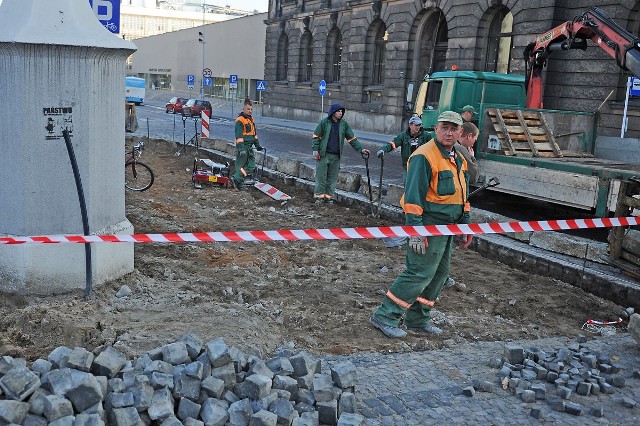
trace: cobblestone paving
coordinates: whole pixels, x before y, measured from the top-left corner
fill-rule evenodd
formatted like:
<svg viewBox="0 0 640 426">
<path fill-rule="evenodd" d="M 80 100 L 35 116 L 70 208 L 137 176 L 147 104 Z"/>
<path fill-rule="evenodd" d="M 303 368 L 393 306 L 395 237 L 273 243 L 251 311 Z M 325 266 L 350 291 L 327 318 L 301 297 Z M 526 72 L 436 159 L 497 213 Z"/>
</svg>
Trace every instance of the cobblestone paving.
<svg viewBox="0 0 640 426">
<path fill-rule="evenodd" d="M 636 377 L 640 368 L 640 348 L 627 332 L 612 336 L 595 338 L 584 344 L 592 353 L 603 353 L 609 355 L 621 369 L 620 373 L 625 379 L 625 388 L 615 388 L 615 393 L 583 396 L 573 393 L 568 401 L 580 404 L 582 412 L 579 416 L 553 410 L 547 402 L 524 403 L 510 391 L 501 388 L 497 370 L 488 366 L 489 358 L 502 357 L 505 342 L 491 342 L 461 345 L 457 348 L 405 354 L 359 354 L 348 357 L 323 358 L 324 368 L 328 368 L 332 363 L 349 359 L 357 368 L 358 384 L 355 392 L 360 413 L 366 418 L 366 425 L 376 426 L 437 424 L 442 425 L 531 425 L 550 424 L 573 425 L 640 425 L 640 379 Z M 575 341 L 565 338 L 513 342 L 526 348 L 536 348 L 549 351 L 564 348 Z M 491 381 L 496 386 L 493 392 L 476 392 L 473 397 L 463 396 L 463 388 L 470 386 L 474 379 Z M 604 417 L 596 417 L 590 413 L 593 407 L 603 407 Z M 539 408 L 543 414 L 542 420 L 531 417 L 531 408 Z M 622 402 L 623 398 L 636 403 L 635 407 L 627 408 Z M 556 385 L 547 384 L 547 396 Z"/>
</svg>

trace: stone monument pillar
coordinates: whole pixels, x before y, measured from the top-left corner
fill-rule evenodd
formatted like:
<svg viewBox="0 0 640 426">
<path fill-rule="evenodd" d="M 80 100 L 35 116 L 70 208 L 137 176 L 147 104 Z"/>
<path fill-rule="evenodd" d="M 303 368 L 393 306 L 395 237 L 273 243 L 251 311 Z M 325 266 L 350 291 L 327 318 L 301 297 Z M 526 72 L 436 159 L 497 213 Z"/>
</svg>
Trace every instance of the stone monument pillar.
<svg viewBox="0 0 640 426">
<path fill-rule="evenodd" d="M 126 58 L 136 50 L 135 45 L 111 33 L 100 24 L 87 0 L 4 0 L 0 6 L 0 91 L 3 95 L 5 110 L 0 116 L 0 236 L 29 236 L 59 234 L 84 234 L 81 212 L 71 164 L 62 133 L 65 128 L 69 131 L 84 189 L 90 234 L 133 233 L 133 227 L 125 216 L 124 183 L 124 87 Z M 0 292 L 32 294 L 50 294 L 85 288 L 85 248 L 82 244 L 0 245 Z M 92 244 L 92 277 L 94 286 L 117 278 L 133 270 L 133 244 Z"/>
</svg>

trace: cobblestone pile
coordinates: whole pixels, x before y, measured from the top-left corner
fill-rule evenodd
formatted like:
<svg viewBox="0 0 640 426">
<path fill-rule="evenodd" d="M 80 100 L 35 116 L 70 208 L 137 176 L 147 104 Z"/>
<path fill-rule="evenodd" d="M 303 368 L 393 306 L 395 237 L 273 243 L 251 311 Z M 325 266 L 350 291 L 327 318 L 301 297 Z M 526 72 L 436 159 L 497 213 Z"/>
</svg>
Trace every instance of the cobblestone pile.
<svg viewBox="0 0 640 426">
<path fill-rule="evenodd" d="M 82 348 L 57 347 L 46 359 L 38 359 L 29 366 L 25 359 L 0 356 L 0 424 L 18 424 L 27 426 L 50 425 L 60 426 L 161 424 L 165 426 L 180 425 L 274 426 L 279 425 L 309 426 L 322 424 L 347 426 L 363 424 L 364 418 L 357 412 L 354 392 L 356 367 L 349 361 L 331 365 L 330 374 L 321 374 L 321 362 L 305 352 L 263 360 L 226 345 L 222 337 L 205 343 L 196 335 L 188 333 L 177 341 L 155 349 L 132 361 L 115 348 L 108 346 L 96 355 Z"/>
<path fill-rule="evenodd" d="M 626 380 L 614 358 L 603 352 L 591 352 L 586 344 L 587 340 L 586 336 L 579 336 L 575 342 L 563 348 L 547 351 L 536 348 L 526 349 L 516 344 L 505 344 L 502 358 L 492 358 L 489 363 L 490 367 L 500 369 L 498 374 L 502 388 L 510 391 L 525 403 L 547 402 L 553 411 L 564 412 L 577 416 L 587 413 L 595 417 L 604 417 L 604 409 L 602 405 L 588 397 L 601 394 L 615 394 L 617 389 L 625 388 Z M 476 381 L 464 390 L 466 396 L 473 396 L 475 391 L 493 391 L 494 383 L 487 381 Z M 619 402 L 623 407 L 632 408 L 636 407 L 636 401 L 627 397 L 621 397 Z M 543 410 L 534 406 L 530 412 L 531 416 L 540 419 L 544 418 Z M 640 378 L 640 371 L 633 371 L 633 377 Z"/>
</svg>

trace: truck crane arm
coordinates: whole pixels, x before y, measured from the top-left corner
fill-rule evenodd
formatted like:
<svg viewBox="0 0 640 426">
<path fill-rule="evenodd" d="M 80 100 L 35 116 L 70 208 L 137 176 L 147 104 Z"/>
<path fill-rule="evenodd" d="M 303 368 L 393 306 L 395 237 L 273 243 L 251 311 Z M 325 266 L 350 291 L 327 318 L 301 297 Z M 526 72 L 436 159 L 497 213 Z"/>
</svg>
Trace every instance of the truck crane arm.
<svg viewBox="0 0 640 426">
<path fill-rule="evenodd" d="M 526 66 L 525 83 L 527 91 L 526 108 L 543 108 L 542 97 L 542 70 L 549 56 L 555 51 L 576 49 L 587 50 L 587 39 L 591 40 L 613 58 L 621 68 L 640 77 L 640 39 L 627 31 L 605 15 L 600 9 L 591 7 L 585 13 L 571 21 L 566 22 L 539 36 L 524 49 L 524 57 Z"/>
</svg>

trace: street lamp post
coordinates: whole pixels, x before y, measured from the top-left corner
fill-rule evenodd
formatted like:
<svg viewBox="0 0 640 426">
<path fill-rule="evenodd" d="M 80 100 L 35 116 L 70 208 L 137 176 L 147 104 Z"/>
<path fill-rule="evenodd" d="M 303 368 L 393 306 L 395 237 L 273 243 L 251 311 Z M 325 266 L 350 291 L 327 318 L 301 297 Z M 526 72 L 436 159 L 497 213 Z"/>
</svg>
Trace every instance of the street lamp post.
<svg viewBox="0 0 640 426">
<path fill-rule="evenodd" d="M 206 43 L 204 34 L 201 32 L 199 32 L 199 41 L 202 45 L 202 58 L 201 79 L 200 99 L 204 100 L 204 77 L 203 73 L 205 68 L 205 45 Z"/>
</svg>

